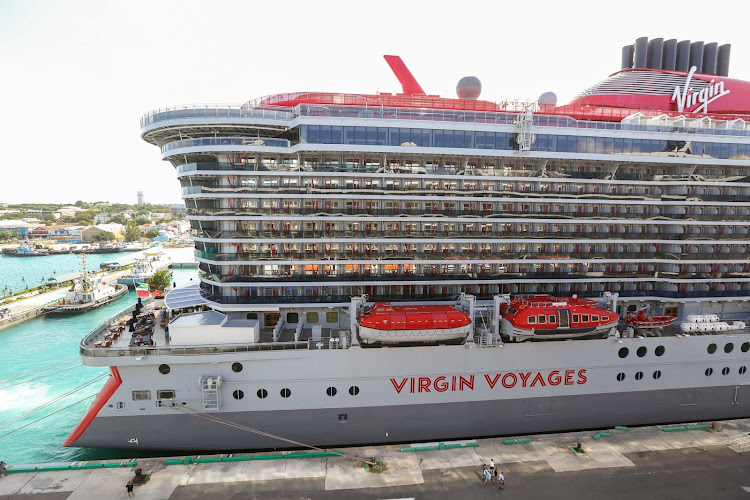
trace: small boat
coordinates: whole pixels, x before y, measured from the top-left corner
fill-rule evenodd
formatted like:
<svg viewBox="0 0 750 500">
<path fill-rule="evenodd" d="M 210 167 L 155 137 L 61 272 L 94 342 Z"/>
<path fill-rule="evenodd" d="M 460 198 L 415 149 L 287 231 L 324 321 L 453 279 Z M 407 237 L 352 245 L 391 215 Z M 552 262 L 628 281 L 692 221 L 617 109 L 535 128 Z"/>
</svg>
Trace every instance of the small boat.
<svg viewBox="0 0 750 500">
<path fill-rule="evenodd" d="M 579 338 L 608 335 L 609 331 L 618 324 L 619 317 L 616 313 L 601 308 L 596 300 L 574 297 L 555 297 L 548 295 L 537 295 L 528 297 L 514 297 L 507 303 L 501 305 L 500 310 L 502 317 L 500 329 L 502 335 L 510 341 L 522 341 L 532 339 L 558 339 Z"/>
<path fill-rule="evenodd" d="M 135 261 L 133 269 L 127 274 L 117 279 L 117 283 L 126 285 L 133 288 L 138 283 L 144 283 L 153 276 L 157 269 L 157 266 L 166 267 L 164 263 L 158 261 L 154 262 L 147 258 L 141 259 Z"/>
<path fill-rule="evenodd" d="M 37 246 L 36 248 L 32 246 L 28 245 L 19 245 L 18 247 L 12 248 L 4 248 L 2 251 L 3 254 L 9 256 L 22 257 L 45 256 L 51 255 L 50 254 L 49 250 L 45 248 Z"/>
<path fill-rule="evenodd" d="M 68 314 L 85 312 L 112 302 L 127 293 L 127 287 L 123 285 L 114 285 L 108 284 L 103 281 L 103 277 L 89 276 L 86 270 L 85 263 L 85 253 L 82 256 L 84 271 L 83 275 L 80 279 L 74 280 L 73 284 L 66 294 L 63 303 L 56 304 L 44 307 L 43 311 L 48 314 Z"/>
<path fill-rule="evenodd" d="M 662 328 L 670 325 L 677 320 L 677 316 L 669 316 L 665 315 L 659 316 L 652 316 L 647 314 L 644 310 L 637 311 L 628 313 L 623 319 L 626 323 L 636 328 Z"/>
<path fill-rule="evenodd" d="M 359 319 L 359 337 L 364 344 L 376 343 L 432 342 L 465 338 L 469 334 L 472 322 L 469 315 L 450 305 L 409 305 L 397 306 L 387 303 L 377 303 L 365 309 L 363 314 Z"/>
</svg>

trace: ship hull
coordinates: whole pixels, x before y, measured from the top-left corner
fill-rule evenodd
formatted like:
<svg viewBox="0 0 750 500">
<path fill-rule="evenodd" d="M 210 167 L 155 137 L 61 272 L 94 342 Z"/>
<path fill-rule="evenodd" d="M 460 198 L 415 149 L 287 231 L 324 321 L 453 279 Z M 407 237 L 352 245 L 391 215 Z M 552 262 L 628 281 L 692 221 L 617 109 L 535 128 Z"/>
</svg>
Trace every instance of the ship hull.
<svg viewBox="0 0 750 500">
<path fill-rule="evenodd" d="M 506 436 L 572 430 L 610 428 L 616 425 L 647 425 L 750 417 L 750 387 L 729 385 L 686 389 L 678 389 L 463 402 L 370 407 L 232 412 L 222 412 L 205 414 L 295 441 L 324 448 L 395 442 L 406 443 L 418 441 L 467 439 L 494 436 Z M 97 417 L 71 446 L 196 451 L 282 449 L 295 448 L 294 444 L 214 422 L 182 410 L 164 408 L 164 413 L 159 415 Z M 345 415 L 346 423 L 339 423 L 340 415 Z"/>
</svg>

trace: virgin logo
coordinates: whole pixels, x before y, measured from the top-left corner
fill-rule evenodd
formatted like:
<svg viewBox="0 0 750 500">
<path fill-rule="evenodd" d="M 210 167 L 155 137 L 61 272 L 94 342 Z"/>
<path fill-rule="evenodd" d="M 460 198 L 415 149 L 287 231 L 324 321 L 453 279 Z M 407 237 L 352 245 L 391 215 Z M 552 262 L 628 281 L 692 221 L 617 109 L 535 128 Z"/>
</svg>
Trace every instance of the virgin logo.
<svg viewBox="0 0 750 500">
<path fill-rule="evenodd" d="M 693 76 L 697 70 L 697 66 L 693 66 L 688 73 L 684 86 L 681 90 L 679 86 L 676 86 L 671 100 L 677 103 L 678 112 L 682 112 L 691 107 L 699 103 L 701 104 L 691 112 L 699 113 L 701 112 L 708 113 L 708 104 L 730 93 L 730 90 L 725 90 L 723 81 L 716 82 L 712 79 L 708 87 L 705 87 L 697 92 L 690 88 L 690 84 Z"/>
</svg>

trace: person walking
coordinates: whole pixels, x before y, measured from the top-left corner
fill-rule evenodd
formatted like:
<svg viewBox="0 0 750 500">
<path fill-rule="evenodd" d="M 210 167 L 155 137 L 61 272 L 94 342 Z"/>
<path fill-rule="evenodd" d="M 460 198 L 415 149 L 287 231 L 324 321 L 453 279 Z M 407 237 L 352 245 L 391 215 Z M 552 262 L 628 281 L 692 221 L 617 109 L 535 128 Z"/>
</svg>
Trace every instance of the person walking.
<svg viewBox="0 0 750 500">
<path fill-rule="evenodd" d="M 126 490 L 128 494 L 128 497 L 133 497 L 134 495 L 134 490 L 133 492 L 134 486 L 133 487 L 133 482 L 132 480 L 128 482 L 126 486 Z"/>
<path fill-rule="evenodd" d="M 499 486 L 499 479 L 497 466 L 492 469 L 493 478 L 492 476 L 492 485 L 494 485 L 497 480 L 498 484 Z"/>
<path fill-rule="evenodd" d="M 6 464 L 4 461 L 0 461 L 0 477 L 7 476 L 7 471 Z"/>
<path fill-rule="evenodd" d="M 482 475 L 483 486 L 487 484 L 487 469 L 488 471 L 486 464 L 483 464 Z"/>
<path fill-rule="evenodd" d="M 498 476 L 498 488 L 500 489 L 504 489 L 505 480 L 504 475 L 502 471 L 501 470 Z"/>
</svg>

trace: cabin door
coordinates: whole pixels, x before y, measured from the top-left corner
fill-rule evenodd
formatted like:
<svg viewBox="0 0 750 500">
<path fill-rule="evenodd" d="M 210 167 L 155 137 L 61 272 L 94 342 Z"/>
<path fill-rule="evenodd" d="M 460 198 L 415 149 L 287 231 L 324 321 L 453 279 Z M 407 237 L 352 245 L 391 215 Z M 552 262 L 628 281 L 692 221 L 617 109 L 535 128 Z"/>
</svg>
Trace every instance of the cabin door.
<svg viewBox="0 0 750 500">
<path fill-rule="evenodd" d="M 570 328 L 570 311 L 566 309 L 567 310 L 558 310 L 558 328 Z"/>
</svg>

